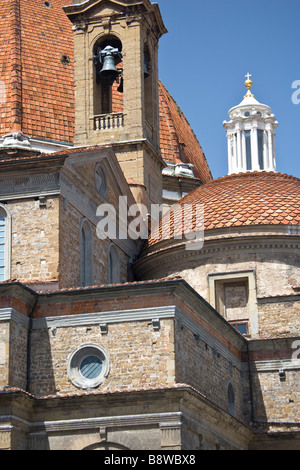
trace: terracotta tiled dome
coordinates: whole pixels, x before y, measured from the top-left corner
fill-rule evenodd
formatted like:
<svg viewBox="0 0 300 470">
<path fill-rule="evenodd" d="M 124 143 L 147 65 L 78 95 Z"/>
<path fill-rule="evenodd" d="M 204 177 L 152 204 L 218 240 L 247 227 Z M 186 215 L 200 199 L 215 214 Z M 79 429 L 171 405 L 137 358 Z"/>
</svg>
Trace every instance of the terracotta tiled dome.
<svg viewBox="0 0 300 470">
<path fill-rule="evenodd" d="M 185 203 L 190 205 L 204 204 L 204 222 L 205 230 L 219 229 L 229 227 L 233 227 L 265 225 L 300 225 L 300 179 L 283 174 L 271 172 L 250 172 L 222 177 L 198 188 L 180 201 L 178 210 L 174 211 L 175 216 L 171 215 L 171 223 L 170 238 L 174 238 L 174 234 L 181 231 L 181 208 Z M 153 231 L 147 246 L 152 246 L 161 241 L 163 228 L 169 221 L 169 216 L 164 216 L 157 227 Z M 193 221 L 192 231 L 195 227 L 195 221 Z"/>
</svg>

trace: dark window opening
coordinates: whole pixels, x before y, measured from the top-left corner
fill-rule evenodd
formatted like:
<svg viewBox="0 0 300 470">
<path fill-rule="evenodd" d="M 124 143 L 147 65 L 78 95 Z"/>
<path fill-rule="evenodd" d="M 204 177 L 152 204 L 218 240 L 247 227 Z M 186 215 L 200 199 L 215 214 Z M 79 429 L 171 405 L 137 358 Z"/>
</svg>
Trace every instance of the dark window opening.
<svg viewBox="0 0 300 470">
<path fill-rule="evenodd" d="M 251 144 L 251 131 L 249 130 L 250 131 L 245 131 L 246 149 L 246 168 L 248 171 L 252 170 L 252 163 Z"/>
</svg>

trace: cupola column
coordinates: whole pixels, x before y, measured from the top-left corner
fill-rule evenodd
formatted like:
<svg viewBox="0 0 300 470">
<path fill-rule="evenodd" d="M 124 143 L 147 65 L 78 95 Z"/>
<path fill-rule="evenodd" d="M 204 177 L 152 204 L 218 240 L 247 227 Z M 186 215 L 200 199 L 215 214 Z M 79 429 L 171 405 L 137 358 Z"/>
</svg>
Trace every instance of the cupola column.
<svg viewBox="0 0 300 470">
<path fill-rule="evenodd" d="M 237 128 L 236 126 L 237 133 L 236 131 L 237 141 L 237 152 L 238 166 L 241 170 L 243 166 L 242 151 L 242 130 L 239 123 L 237 123 Z"/>
<path fill-rule="evenodd" d="M 252 124 L 251 135 L 251 146 L 252 166 L 252 170 L 254 171 L 258 171 L 260 170 L 258 152 L 258 132 L 257 121 L 254 120 Z"/>
</svg>

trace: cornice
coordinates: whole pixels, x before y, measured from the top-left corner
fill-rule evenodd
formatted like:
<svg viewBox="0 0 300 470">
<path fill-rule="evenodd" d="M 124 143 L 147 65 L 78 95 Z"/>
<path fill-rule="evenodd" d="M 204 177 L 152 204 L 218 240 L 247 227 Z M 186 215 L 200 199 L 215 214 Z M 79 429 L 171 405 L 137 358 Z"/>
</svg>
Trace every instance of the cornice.
<svg viewBox="0 0 300 470">
<path fill-rule="evenodd" d="M 17 311 L 13 308 L 3 308 L 1 309 L 0 310 L 0 322 L 10 322 L 12 321 L 25 327 L 28 328 L 29 324 L 29 318 Z"/>
<path fill-rule="evenodd" d="M 256 253 L 260 251 L 270 251 L 276 253 L 287 251 L 300 249 L 300 238 L 298 234 L 289 234 L 289 227 L 286 228 L 286 233 L 282 232 L 282 226 L 276 235 L 275 231 L 271 234 L 266 234 L 255 233 L 251 234 L 247 233 L 233 234 L 227 231 L 227 236 L 211 237 L 205 236 L 203 247 L 199 250 L 188 250 L 184 241 L 180 240 L 166 240 L 145 251 L 134 265 L 134 269 L 140 279 L 147 273 L 157 272 L 157 265 L 161 271 L 167 265 L 168 271 L 178 262 L 187 262 L 191 260 L 195 263 L 196 258 L 201 262 L 201 258 L 209 254 L 217 254 L 233 252 L 245 253 L 254 250 Z"/>
<path fill-rule="evenodd" d="M 124 16 L 129 23 L 131 17 L 139 19 L 137 15 L 143 14 L 148 15 L 152 15 L 153 19 L 153 25 L 156 24 L 155 30 L 158 38 L 167 33 L 167 31 L 162 18 L 159 7 L 156 3 L 152 4 L 149 0 L 108 0 L 111 7 L 116 9 L 115 13 L 111 14 L 111 18 L 120 16 Z M 89 16 L 89 12 L 93 9 L 97 8 L 101 9 L 101 3 L 105 3 L 107 7 L 107 2 L 103 2 L 103 0 L 87 0 L 82 2 L 62 7 L 66 14 L 74 24 L 79 17 L 79 21 L 90 21 Z M 101 17 L 101 10 L 98 15 Z M 93 17 L 91 21 L 95 21 Z"/>
</svg>

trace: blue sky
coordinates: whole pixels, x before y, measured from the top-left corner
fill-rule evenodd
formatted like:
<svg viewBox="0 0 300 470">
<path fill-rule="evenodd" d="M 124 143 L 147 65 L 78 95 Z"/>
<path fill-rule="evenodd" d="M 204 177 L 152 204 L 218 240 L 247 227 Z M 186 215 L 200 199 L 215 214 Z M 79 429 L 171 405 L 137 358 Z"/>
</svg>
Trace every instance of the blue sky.
<svg viewBox="0 0 300 470">
<path fill-rule="evenodd" d="M 244 84 L 246 72 L 252 74 L 253 86 L 252 91 L 258 101 L 270 106 L 279 123 L 276 136 L 277 171 L 300 177 L 300 104 L 293 104 L 292 99 L 293 92 L 300 99 L 300 92 L 292 88 L 292 84 L 298 80 L 300 89 L 300 0 L 199 0 L 157 0 L 168 33 L 160 39 L 159 60 L 159 76 L 188 119 L 205 153 L 214 177 L 217 178 L 228 173 L 226 132 L 223 126 L 223 121 L 228 119 L 228 110 L 241 102 L 246 91 Z"/>
</svg>

